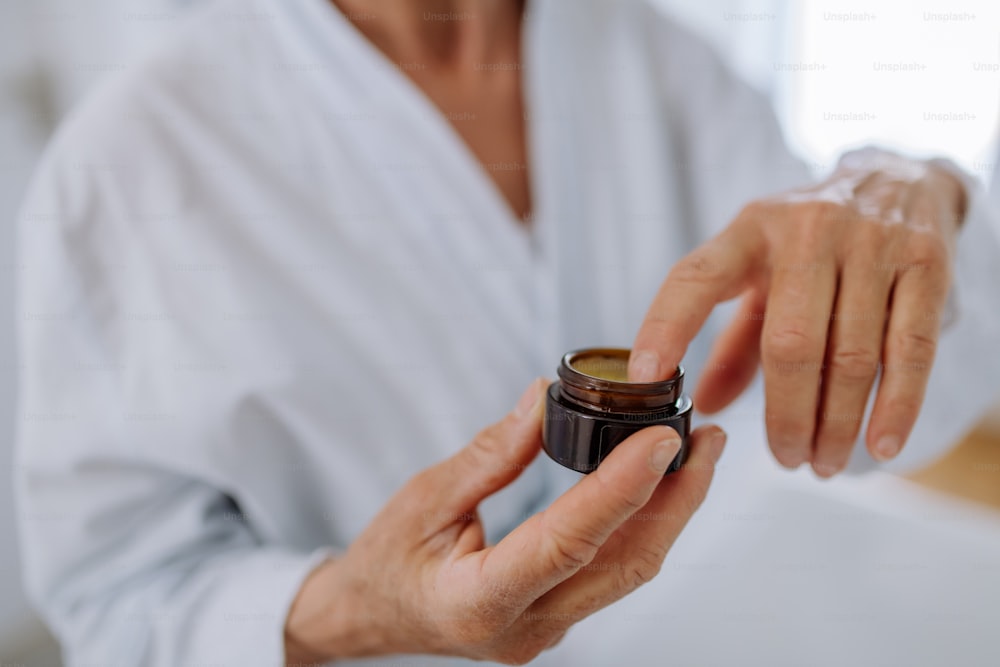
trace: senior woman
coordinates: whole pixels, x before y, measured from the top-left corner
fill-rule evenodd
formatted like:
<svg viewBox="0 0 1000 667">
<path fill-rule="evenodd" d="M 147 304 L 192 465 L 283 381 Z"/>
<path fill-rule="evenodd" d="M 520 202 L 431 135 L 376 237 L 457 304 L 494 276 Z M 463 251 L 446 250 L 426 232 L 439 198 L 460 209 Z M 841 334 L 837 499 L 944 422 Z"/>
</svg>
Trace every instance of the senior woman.
<svg viewBox="0 0 1000 667">
<path fill-rule="evenodd" d="M 96 94 L 61 130 L 40 170 L 22 218 L 21 337 L 23 360 L 18 478 L 28 590 L 62 641 L 69 663 L 266 665 L 422 653 L 524 664 L 558 641 L 575 622 L 652 578 L 706 491 L 726 436 L 713 425 L 695 430 L 688 465 L 663 477 L 678 448 L 678 435 L 662 426 L 642 431 L 617 448 L 597 471 L 563 492 L 547 460 L 532 464 L 540 444 L 544 376 L 568 348 L 633 342 L 631 380 L 663 379 L 683 357 L 700 382 L 694 399 L 703 411 L 723 410 L 763 367 L 762 415 L 774 457 L 789 468 L 808 463 L 821 477 L 895 458 L 932 456 L 984 408 L 996 369 L 998 247 L 978 209 L 978 196 L 949 163 L 913 161 L 874 150 L 850 153 L 821 184 L 787 151 L 768 105 L 649 0 L 424 0 L 372 3 L 359 0 L 222 1 L 196 17 L 156 53 Z M 728 329 L 705 323 L 714 304 L 739 297 L 742 303 Z M 948 298 L 967 305 L 939 339 Z M 639 511 L 659 521 L 629 521 Z"/>
</svg>

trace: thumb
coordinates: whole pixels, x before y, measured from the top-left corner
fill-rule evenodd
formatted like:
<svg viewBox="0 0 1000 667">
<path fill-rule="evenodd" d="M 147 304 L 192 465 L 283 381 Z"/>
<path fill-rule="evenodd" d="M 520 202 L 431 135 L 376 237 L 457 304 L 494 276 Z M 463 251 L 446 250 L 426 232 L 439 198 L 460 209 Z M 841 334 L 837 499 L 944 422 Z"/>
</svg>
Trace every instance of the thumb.
<svg viewBox="0 0 1000 667">
<path fill-rule="evenodd" d="M 532 382 L 523 394 L 516 407 L 499 422 L 488 427 L 477 434 L 471 443 L 454 455 L 426 472 L 432 479 L 432 487 L 436 506 L 461 512 L 475 508 L 481 501 L 513 482 L 536 456 L 541 446 L 541 433 L 544 398 L 549 382 L 540 378 Z"/>
</svg>

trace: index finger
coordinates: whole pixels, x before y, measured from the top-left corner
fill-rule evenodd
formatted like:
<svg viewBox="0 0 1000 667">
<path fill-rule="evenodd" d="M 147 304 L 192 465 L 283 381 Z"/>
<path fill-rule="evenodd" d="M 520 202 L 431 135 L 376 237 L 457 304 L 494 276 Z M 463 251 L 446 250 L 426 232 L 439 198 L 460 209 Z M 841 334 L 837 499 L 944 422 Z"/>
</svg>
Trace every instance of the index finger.
<svg viewBox="0 0 1000 667">
<path fill-rule="evenodd" d="M 502 590 L 525 608 L 536 599 L 573 575 L 593 559 L 602 545 L 629 517 L 646 504 L 662 480 L 666 469 L 680 450 L 680 437 L 667 426 L 654 426 L 634 434 L 617 446 L 593 473 L 584 478 L 546 509 L 524 522 L 497 544 L 484 552 L 481 571 L 491 591 Z"/>
<path fill-rule="evenodd" d="M 670 377 L 682 359 L 688 345 L 704 324 L 715 305 L 738 296 L 745 288 L 752 273 L 761 260 L 761 236 L 755 225 L 734 225 L 685 257 L 674 266 L 659 290 L 634 341 L 628 372 L 631 382 L 656 382 Z"/>
</svg>

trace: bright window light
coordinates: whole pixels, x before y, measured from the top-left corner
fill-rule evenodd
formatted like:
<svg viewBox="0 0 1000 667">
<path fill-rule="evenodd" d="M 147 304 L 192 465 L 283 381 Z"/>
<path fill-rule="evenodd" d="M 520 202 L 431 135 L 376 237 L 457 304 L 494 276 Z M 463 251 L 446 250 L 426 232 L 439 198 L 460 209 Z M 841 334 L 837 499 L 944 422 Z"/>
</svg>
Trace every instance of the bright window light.
<svg viewBox="0 0 1000 667">
<path fill-rule="evenodd" d="M 920 1 L 895 2 L 884 0 L 845 3 L 828 0 L 797 3 L 799 15 L 792 23 L 791 62 L 812 70 L 778 74 L 784 81 L 785 118 L 791 141 L 799 151 L 822 164 L 832 161 L 848 146 L 874 142 L 915 154 L 945 154 L 986 181 L 993 171 L 995 134 L 1000 113 L 1000 4 L 996 0 Z"/>
<path fill-rule="evenodd" d="M 683 21 L 710 39 L 737 70 L 763 90 L 770 91 L 793 148 L 811 162 L 817 174 L 826 172 L 840 154 L 850 147 L 874 143 L 918 156 L 934 154 L 950 157 L 985 181 L 990 177 L 996 158 L 997 129 L 1000 118 L 1000 2 L 993 0 L 714 0 L 692 4 L 683 0 L 659 0 Z"/>
</svg>

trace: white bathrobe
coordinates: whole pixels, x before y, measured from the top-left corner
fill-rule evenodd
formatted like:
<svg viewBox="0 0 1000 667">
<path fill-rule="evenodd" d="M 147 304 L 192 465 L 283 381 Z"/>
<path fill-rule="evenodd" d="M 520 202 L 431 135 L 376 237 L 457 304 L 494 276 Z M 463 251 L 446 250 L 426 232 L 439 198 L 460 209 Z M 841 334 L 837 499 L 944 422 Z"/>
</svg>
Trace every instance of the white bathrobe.
<svg viewBox="0 0 1000 667">
<path fill-rule="evenodd" d="M 520 223 L 454 130 L 400 70 L 420 64 L 388 62 L 325 0 L 224 1 L 196 18 L 156 54 L 100 90 L 68 121 L 52 144 L 25 206 L 21 223 L 19 320 L 22 370 L 16 479 L 28 592 L 64 643 L 69 664 L 276 665 L 281 661 L 284 615 L 305 575 L 330 550 L 344 549 L 406 478 L 464 446 L 478 430 L 503 416 L 532 377 L 552 374 L 563 351 L 588 345 L 628 345 L 671 264 L 723 227 L 749 199 L 809 181 L 807 169 L 789 154 L 767 101 L 729 73 L 711 51 L 645 0 L 528 3 L 523 56 L 534 213 L 530 226 Z M 957 262 L 959 319 L 944 336 L 922 419 L 898 466 L 926 461 L 955 440 L 995 396 L 1000 372 L 1000 254 L 995 234 L 977 203 L 964 230 Z M 493 540 L 536 510 L 565 484 L 567 476 L 543 456 L 514 485 L 485 504 L 483 515 Z M 693 381 L 720 320 L 715 318 L 685 359 Z M 741 448 L 741 432 L 733 432 L 729 457 L 767 457 L 764 447 Z M 737 417 L 747 433 L 761 431 L 760 402 Z M 681 637 L 671 639 L 675 658 L 686 651 Z M 871 465 L 861 447 L 854 468 Z"/>
</svg>

